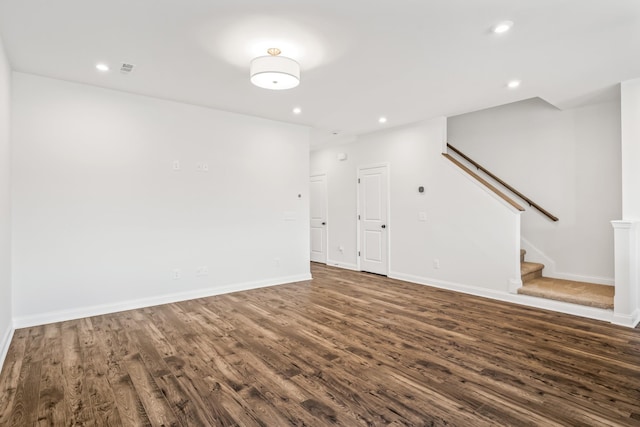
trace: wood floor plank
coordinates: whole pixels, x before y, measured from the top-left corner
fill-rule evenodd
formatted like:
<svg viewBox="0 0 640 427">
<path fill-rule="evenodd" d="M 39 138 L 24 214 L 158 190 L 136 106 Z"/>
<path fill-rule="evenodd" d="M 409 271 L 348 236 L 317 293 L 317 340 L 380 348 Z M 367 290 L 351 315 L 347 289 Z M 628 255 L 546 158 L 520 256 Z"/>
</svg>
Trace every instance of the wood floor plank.
<svg viewBox="0 0 640 427">
<path fill-rule="evenodd" d="M 193 369 L 193 363 L 188 364 L 183 360 L 176 356 L 170 356 L 165 359 L 170 367 L 174 376 L 184 391 L 185 395 L 189 396 L 193 401 L 199 412 L 200 417 L 206 421 L 205 425 L 233 426 L 237 422 L 224 405 L 220 392 L 222 386 L 216 379 L 210 376 L 205 377 L 201 377 L 200 373 L 208 370 L 204 368 L 199 368 Z M 235 410 L 237 405 L 231 405 Z"/>
<path fill-rule="evenodd" d="M 98 345 L 101 351 L 105 356 L 106 376 L 113 393 L 120 420 L 123 426 L 152 426 L 150 421 L 128 373 L 125 366 L 125 357 L 129 354 L 128 350 L 120 347 L 120 338 L 127 336 L 124 332 L 120 331 L 121 325 L 116 320 L 117 314 L 93 317 L 92 322 Z"/>
<path fill-rule="evenodd" d="M 72 425 L 94 425 L 95 419 L 89 396 L 85 379 L 85 370 L 87 366 L 82 354 L 81 344 L 78 332 L 78 321 L 70 321 L 61 323 L 62 363 L 62 367 L 64 383 L 64 402 L 67 406 L 66 411 L 69 417 L 69 423 Z"/>
<path fill-rule="evenodd" d="M 29 330 L 25 329 L 20 329 L 15 332 L 0 375 L 0 425 L 8 425 L 13 414 L 11 410 L 14 406 L 17 388 L 21 382 L 20 376 L 25 356 L 27 338 L 29 334 Z"/>
<path fill-rule="evenodd" d="M 97 341 L 99 339 L 93 327 L 92 319 L 81 319 L 78 323 L 78 337 L 81 344 L 81 348 L 82 360 L 85 361 L 85 374 L 86 388 L 94 415 L 96 425 L 105 425 L 113 426 L 122 425 L 122 421 L 120 415 L 113 390 L 108 380 L 107 372 L 108 366 L 104 353 Z"/>
<path fill-rule="evenodd" d="M 154 380 L 153 376 L 145 365 L 143 359 L 138 353 L 130 357 L 125 361 L 125 365 L 138 396 L 152 425 L 157 426 L 166 426 L 177 427 L 183 425 L 176 416 L 167 400 L 165 395 Z"/>
<path fill-rule="evenodd" d="M 530 426 L 640 426 L 640 330 L 408 283 L 379 276 L 312 264 L 313 280 L 141 309 L 16 331 L 0 379 L 0 425 L 8 425 L 249 426 L 296 425 L 319 426 L 490 426 L 497 425 Z"/>
<path fill-rule="evenodd" d="M 45 325 L 43 354 L 42 365 L 42 374 L 40 384 L 39 402 L 37 424 L 39 426 L 55 426 L 66 425 L 69 417 L 65 403 L 64 375 L 62 365 L 61 324 L 53 324 Z"/>
<path fill-rule="evenodd" d="M 183 313 L 177 305 L 165 306 L 155 311 L 154 320 L 159 331 L 169 337 L 174 344 L 181 349 L 188 360 L 175 356 L 171 356 L 164 358 L 167 365 L 180 384 L 190 395 L 197 407 L 204 411 L 200 416 L 212 418 L 212 425 L 230 426 L 236 424 L 237 416 L 231 416 L 230 412 L 238 413 L 247 411 L 237 404 L 237 400 L 227 392 L 222 397 L 220 391 L 224 386 L 219 382 L 230 381 L 235 386 L 229 389 L 234 395 L 238 384 L 227 379 L 224 372 L 219 372 L 213 361 L 220 361 L 224 359 L 217 357 L 216 348 L 209 343 L 216 342 L 216 330 L 209 330 L 209 336 L 203 336 L 196 333 L 188 326 L 182 322 L 178 313 Z M 241 418 L 246 425 L 256 424 L 255 420 L 250 413 Z M 192 326 L 198 329 L 197 322 L 192 322 Z M 181 333 L 174 333 L 177 328 Z"/>
<path fill-rule="evenodd" d="M 15 408 L 14 412 L 10 418 L 9 426 L 15 426 L 32 425 L 36 422 L 38 414 L 38 403 L 39 389 L 42 361 L 35 361 L 23 366 L 24 373 L 20 376 L 22 380 L 17 389 L 14 406 Z"/>
<path fill-rule="evenodd" d="M 9 426 L 33 425 L 36 422 L 38 414 L 38 410 L 42 352 L 42 346 L 44 334 L 44 326 L 29 328 L 27 340 L 25 347 L 24 359 L 20 371 L 13 404 L 14 409 L 13 413 L 9 415 Z"/>
</svg>

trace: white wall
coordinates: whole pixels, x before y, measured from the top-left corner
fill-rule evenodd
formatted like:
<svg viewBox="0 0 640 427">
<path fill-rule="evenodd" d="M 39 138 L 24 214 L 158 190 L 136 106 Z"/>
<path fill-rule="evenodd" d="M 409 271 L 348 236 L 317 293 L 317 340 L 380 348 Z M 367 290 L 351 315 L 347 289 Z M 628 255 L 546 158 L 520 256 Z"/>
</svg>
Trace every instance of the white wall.
<svg viewBox="0 0 640 427">
<path fill-rule="evenodd" d="M 539 99 L 525 101 L 449 118 L 448 123 L 448 141 L 560 219 L 556 224 L 526 205 L 527 211 L 522 217 L 522 237 L 550 259 L 541 258 L 531 249 L 527 255 L 527 259 L 546 263 L 544 275 L 609 284 L 613 284 L 614 266 L 613 232 L 609 221 L 621 218 L 620 105 L 617 99 L 569 110 L 561 111 Z"/>
<path fill-rule="evenodd" d="M 18 325 L 33 324 L 247 288 L 309 278 L 308 192 L 309 160 L 309 132 L 307 128 L 20 73 L 13 73 L 13 237 L 15 318 Z M 196 171 L 197 162 L 208 162 L 209 172 Z M 205 265 L 210 275 L 196 277 L 196 269 Z M 181 171 L 172 170 L 172 161 L 179 160 Z M 181 279 L 171 277 L 175 268 L 181 269 Z"/>
<path fill-rule="evenodd" d="M 11 209 L 10 186 L 10 105 L 11 93 L 10 88 L 11 70 L 0 38 L 0 368 L 7 350 L 12 330 L 12 296 L 11 273 Z"/>
<path fill-rule="evenodd" d="M 446 120 L 442 118 L 362 136 L 354 143 L 317 150 L 311 153 L 311 174 L 327 173 L 328 186 L 328 263 L 354 269 L 357 264 L 357 172 L 359 167 L 388 162 L 390 173 L 390 216 L 389 220 L 390 258 L 389 276 L 422 283 L 469 289 L 476 288 L 494 292 L 507 293 L 511 280 L 519 280 L 518 250 L 519 246 L 519 215 L 500 200 L 490 195 L 441 155 L 446 133 Z M 347 153 L 347 161 L 338 161 L 336 157 L 338 152 Z M 427 221 L 419 221 L 419 212 L 427 212 Z M 433 259 L 440 260 L 440 269 L 434 269 Z M 418 192 L 419 185 L 427 189 L 423 195 Z M 338 249 L 341 245 L 345 249 L 343 254 Z"/>
</svg>

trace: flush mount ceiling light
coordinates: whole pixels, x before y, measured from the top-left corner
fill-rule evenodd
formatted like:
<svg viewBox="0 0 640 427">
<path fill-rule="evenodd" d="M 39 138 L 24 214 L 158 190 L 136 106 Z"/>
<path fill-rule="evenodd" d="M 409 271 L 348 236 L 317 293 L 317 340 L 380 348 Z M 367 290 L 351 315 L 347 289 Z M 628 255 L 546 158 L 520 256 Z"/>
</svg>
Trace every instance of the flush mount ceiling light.
<svg viewBox="0 0 640 427">
<path fill-rule="evenodd" d="M 292 59 L 284 56 L 279 56 L 281 52 L 279 48 L 271 48 L 267 50 L 269 55 L 255 58 L 251 61 L 250 70 L 251 82 L 255 85 L 262 88 L 274 90 L 281 90 L 294 88 L 299 85 L 300 77 L 300 68 L 298 63 Z"/>
</svg>

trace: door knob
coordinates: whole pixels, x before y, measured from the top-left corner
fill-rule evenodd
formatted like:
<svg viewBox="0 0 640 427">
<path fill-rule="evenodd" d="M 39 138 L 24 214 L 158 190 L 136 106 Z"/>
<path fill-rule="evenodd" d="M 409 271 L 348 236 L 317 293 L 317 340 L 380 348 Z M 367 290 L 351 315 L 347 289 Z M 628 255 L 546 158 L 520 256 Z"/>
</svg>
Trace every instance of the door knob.
<svg viewBox="0 0 640 427">
<path fill-rule="evenodd" d="M 387 226 L 383 224 L 382 226 L 381 224 L 381 228 L 385 229 L 386 227 Z"/>
<path fill-rule="evenodd" d="M 323 222 L 320 224 L 325 225 L 326 225 L 326 222 Z"/>
</svg>

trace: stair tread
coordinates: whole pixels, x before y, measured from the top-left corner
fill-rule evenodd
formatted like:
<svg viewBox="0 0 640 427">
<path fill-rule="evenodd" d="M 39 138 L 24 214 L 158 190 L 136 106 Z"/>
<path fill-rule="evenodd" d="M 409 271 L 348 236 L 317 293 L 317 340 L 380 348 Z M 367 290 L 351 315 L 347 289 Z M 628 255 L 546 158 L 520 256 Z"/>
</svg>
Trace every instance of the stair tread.
<svg viewBox="0 0 640 427">
<path fill-rule="evenodd" d="M 544 264 L 539 263 L 525 262 L 521 262 L 521 276 L 523 276 L 530 273 L 542 270 L 544 268 Z"/>
<path fill-rule="evenodd" d="M 520 294 L 561 301 L 582 305 L 606 309 L 613 309 L 614 286 L 612 286 L 558 279 L 543 277 L 534 279 L 524 284 L 517 292 Z"/>
</svg>

